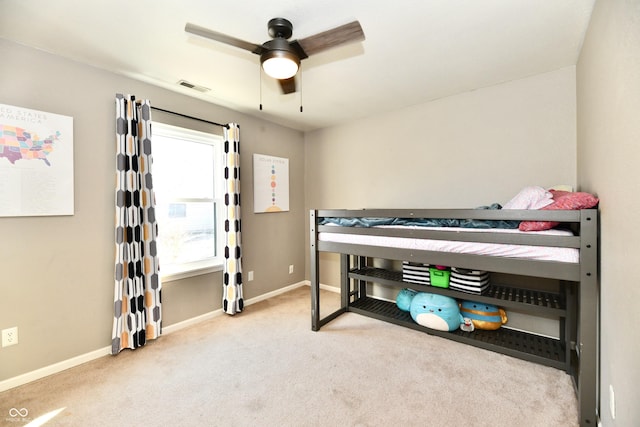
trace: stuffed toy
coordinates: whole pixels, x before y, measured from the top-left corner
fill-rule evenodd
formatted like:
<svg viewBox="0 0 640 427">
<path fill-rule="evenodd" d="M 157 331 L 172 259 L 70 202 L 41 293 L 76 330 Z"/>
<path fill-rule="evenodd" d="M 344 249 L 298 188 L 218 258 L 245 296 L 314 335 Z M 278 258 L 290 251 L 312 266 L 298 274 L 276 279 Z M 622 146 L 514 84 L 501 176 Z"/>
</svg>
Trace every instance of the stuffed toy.
<svg viewBox="0 0 640 427">
<path fill-rule="evenodd" d="M 405 289 L 400 290 L 396 298 L 396 304 L 399 309 L 408 313 L 410 309 L 411 302 L 414 297 L 418 292 L 414 290 L 407 288 L 403 288 Z"/>
<path fill-rule="evenodd" d="M 460 312 L 458 304 L 455 299 L 447 296 L 436 294 L 419 292 L 415 295 L 411 301 L 410 312 L 412 319 L 418 324 L 433 329 L 443 331 L 453 331 L 457 329 L 463 324 L 464 320 Z"/>
<path fill-rule="evenodd" d="M 460 305 L 460 311 L 462 316 L 466 319 L 470 319 L 472 326 L 471 330 L 475 329 L 490 330 L 494 330 L 499 329 L 502 325 L 507 323 L 507 316 L 505 310 L 494 305 L 470 301 L 462 301 Z M 466 327 L 469 327 L 468 321 Z M 463 328 L 464 331 L 469 329 Z"/>
</svg>

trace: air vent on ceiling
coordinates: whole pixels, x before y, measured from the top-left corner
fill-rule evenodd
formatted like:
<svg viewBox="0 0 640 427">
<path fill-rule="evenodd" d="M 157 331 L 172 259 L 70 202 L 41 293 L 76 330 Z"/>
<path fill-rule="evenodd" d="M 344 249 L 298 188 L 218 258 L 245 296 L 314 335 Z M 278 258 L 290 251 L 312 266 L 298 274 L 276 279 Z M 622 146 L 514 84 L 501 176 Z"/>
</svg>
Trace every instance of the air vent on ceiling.
<svg viewBox="0 0 640 427">
<path fill-rule="evenodd" d="M 208 88 L 203 86 L 196 85 L 185 80 L 180 80 L 179 79 L 178 84 L 184 87 L 192 89 L 201 92 L 206 92 L 212 90 Z"/>
</svg>

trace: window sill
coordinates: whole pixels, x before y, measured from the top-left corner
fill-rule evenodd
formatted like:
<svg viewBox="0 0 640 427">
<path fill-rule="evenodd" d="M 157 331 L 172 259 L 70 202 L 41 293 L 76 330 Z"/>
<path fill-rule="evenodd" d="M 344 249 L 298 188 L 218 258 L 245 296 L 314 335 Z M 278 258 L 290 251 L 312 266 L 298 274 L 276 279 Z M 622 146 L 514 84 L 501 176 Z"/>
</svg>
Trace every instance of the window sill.
<svg viewBox="0 0 640 427">
<path fill-rule="evenodd" d="M 175 271 L 171 271 L 165 274 L 161 273 L 160 277 L 162 282 L 169 282 L 202 275 L 217 272 L 223 270 L 223 263 L 215 263 L 217 264 L 187 269 L 189 270 Z"/>
</svg>

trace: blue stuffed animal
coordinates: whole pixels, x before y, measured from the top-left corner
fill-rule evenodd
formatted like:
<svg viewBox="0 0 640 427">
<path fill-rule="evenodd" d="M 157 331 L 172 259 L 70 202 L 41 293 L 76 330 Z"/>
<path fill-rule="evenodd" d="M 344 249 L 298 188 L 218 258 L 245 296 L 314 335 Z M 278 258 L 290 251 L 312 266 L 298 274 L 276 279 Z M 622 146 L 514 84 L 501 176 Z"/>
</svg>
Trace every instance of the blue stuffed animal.
<svg viewBox="0 0 640 427">
<path fill-rule="evenodd" d="M 404 288 L 398 292 L 396 299 L 396 304 L 399 309 L 403 311 L 408 312 L 410 309 L 411 302 L 414 297 L 418 292 L 414 290 L 408 288 Z"/>
<path fill-rule="evenodd" d="M 415 295 L 411 301 L 410 314 L 414 321 L 420 325 L 433 329 L 443 331 L 453 331 L 457 329 L 465 322 L 460 312 L 459 305 L 455 299 L 447 296 L 436 294 L 422 292 Z"/>
</svg>

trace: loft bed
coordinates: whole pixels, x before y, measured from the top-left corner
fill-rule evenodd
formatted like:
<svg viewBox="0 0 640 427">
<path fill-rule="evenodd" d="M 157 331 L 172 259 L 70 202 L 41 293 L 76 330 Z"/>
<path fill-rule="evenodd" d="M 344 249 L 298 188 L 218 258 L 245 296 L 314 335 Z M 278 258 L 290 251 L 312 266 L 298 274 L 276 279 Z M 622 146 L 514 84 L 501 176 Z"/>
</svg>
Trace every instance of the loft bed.
<svg viewBox="0 0 640 427">
<path fill-rule="evenodd" d="M 595 425 L 599 406 L 598 385 L 598 298 L 599 294 L 598 249 L 598 209 L 562 210 L 495 209 L 421 209 L 415 210 L 393 209 L 367 209 L 363 210 L 310 210 L 310 265 L 312 330 L 316 331 L 345 312 L 353 312 L 468 344 L 564 370 L 574 379 L 581 425 Z M 445 332 L 424 327 L 414 322 L 408 312 L 399 310 L 395 303 L 369 294 L 370 283 L 397 290 L 408 288 L 418 291 L 445 295 L 461 300 L 473 300 L 535 315 L 558 318 L 558 339 L 503 327 L 494 331 L 478 330 L 467 332 L 460 330 Z M 482 294 L 474 295 L 456 290 L 406 282 L 399 270 L 375 267 L 374 259 L 388 260 L 448 266 L 499 273 L 506 277 L 527 276 L 529 284 L 537 278 L 552 279 L 558 283 L 557 290 L 492 283 Z M 324 317 L 320 316 L 320 253 L 332 253 L 340 255 L 340 308 Z M 522 232 L 497 228 L 428 227 L 423 224 L 430 224 L 434 218 L 444 222 L 469 223 L 498 228 L 504 223 L 528 221 L 548 221 L 558 224 L 553 230 L 537 232 Z"/>
</svg>

